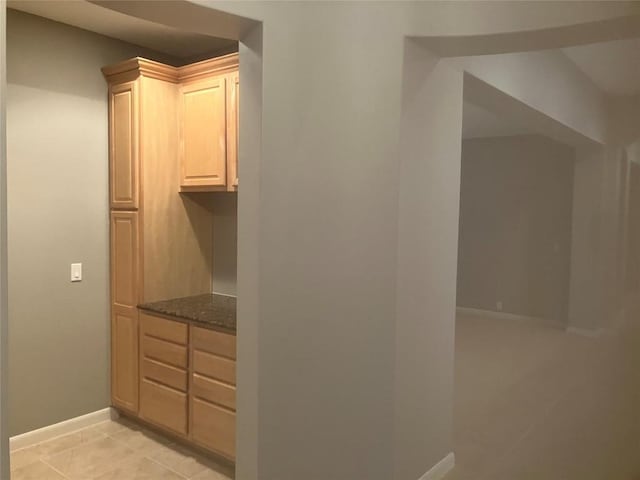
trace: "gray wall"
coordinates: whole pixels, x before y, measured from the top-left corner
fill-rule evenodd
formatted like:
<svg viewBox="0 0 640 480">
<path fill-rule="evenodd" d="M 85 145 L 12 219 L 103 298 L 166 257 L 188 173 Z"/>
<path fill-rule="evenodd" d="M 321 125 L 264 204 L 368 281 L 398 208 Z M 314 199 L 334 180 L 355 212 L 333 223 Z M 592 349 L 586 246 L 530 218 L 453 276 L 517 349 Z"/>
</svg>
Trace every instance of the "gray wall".
<svg viewBox="0 0 640 480">
<path fill-rule="evenodd" d="M 212 286 L 214 292 L 230 295 L 236 295 L 237 269 L 237 193 L 214 193 L 211 200 L 210 209 L 213 213 L 213 257 Z"/>
<path fill-rule="evenodd" d="M 102 66 L 148 52 L 137 47 L 33 16 L 9 10 L 7 22 L 7 68 L 8 76 L 7 113 L 8 157 L 9 341 L 9 432 L 14 435 L 106 407 L 109 403 L 108 208 L 107 87 L 100 71 Z M 84 279 L 81 283 L 69 283 L 71 262 L 82 262 Z"/>
<path fill-rule="evenodd" d="M 497 302 L 501 301 L 505 312 L 542 318 L 566 324 L 568 312 L 571 244 L 574 150 L 545 137 L 526 135 L 464 140 L 462 148 L 462 170 L 457 305 L 491 311 L 497 311 Z"/>
</svg>

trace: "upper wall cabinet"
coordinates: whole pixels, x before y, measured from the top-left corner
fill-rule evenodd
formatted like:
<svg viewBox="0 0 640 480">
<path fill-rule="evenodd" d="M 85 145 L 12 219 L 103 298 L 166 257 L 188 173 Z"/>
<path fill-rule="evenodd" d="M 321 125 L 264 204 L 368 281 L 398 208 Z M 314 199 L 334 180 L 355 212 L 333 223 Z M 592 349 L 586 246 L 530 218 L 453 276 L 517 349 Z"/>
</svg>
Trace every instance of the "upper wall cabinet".
<svg viewBox="0 0 640 480">
<path fill-rule="evenodd" d="M 180 68 L 180 103 L 179 108 L 180 142 L 179 153 L 181 168 L 180 191 L 236 191 L 238 183 L 237 172 L 237 140 L 239 91 L 238 58 L 237 53 L 197 63 Z"/>
<path fill-rule="evenodd" d="M 214 77 L 198 82 L 181 86 L 180 91 L 181 134 L 180 138 L 181 188 L 196 187 L 194 188 L 226 187 L 227 181 L 227 146 L 226 133 L 227 127 L 226 110 L 226 79 L 224 75 Z"/>
<path fill-rule="evenodd" d="M 228 75 L 227 80 L 227 190 L 232 191 L 237 191 L 238 185 L 238 171 L 237 167 L 238 161 L 238 142 L 239 120 L 239 75 L 237 71 Z"/>
</svg>

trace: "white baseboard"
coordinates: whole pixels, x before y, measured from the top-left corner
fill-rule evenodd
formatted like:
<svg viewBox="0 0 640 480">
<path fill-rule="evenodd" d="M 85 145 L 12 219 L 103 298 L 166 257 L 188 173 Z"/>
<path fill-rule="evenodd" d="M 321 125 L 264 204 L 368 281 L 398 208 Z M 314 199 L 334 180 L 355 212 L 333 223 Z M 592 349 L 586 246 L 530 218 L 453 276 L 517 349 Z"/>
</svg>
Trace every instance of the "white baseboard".
<svg viewBox="0 0 640 480">
<path fill-rule="evenodd" d="M 451 452 L 435 465 L 427 472 L 417 480 L 439 480 L 443 479 L 445 475 L 453 469 L 455 465 L 455 457 L 453 452 Z"/>
<path fill-rule="evenodd" d="M 553 326 L 564 326 L 559 322 L 543 318 L 510 313 L 506 312 L 502 312 L 466 307 L 461 307 L 456 307 L 456 312 L 462 314 L 481 316 L 495 319 L 513 321 L 530 321 L 538 323 L 542 323 Z"/>
<path fill-rule="evenodd" d="M 45 441 L 88 427 L 110 419 L 118 418 L 119 415 L 115 409 L 110 407 L 101 410 L 77 417 L 58 423 L 35 430 L 14 436 L 9 439 L 10 443 L 10 450 L 12 451 L 32 446 Z"/>
<path fill-rule="evenodd" d="M 597 338 L 601 336 L 604 332 L 604 328 L 590 329 L 575 327 L 567 327 L 566 332 L 570 334 L 574 334 L 586 337 L 593 338 Z"/>
</svg>

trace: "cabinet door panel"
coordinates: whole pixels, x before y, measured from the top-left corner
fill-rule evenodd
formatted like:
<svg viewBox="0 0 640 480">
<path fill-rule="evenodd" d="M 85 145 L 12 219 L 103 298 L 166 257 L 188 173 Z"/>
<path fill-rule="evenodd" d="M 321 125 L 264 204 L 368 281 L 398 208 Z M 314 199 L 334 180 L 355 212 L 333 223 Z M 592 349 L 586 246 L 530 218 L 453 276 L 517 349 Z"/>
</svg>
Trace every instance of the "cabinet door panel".
<svg viewBox="0 0 640 480">
<path fill-rule="evenodd" d="M 223 75 L 192 84 L 182 86 L 180 90 L 181 107 L 181 147 L 180 151 L 181 165 L 181 187 L 198 187 L 203 190 L 209 187 L 226 187 L 226 156 L 227 152 L 226 137 L 226 80 Z"/>
<path fill-rule="evenodd" d="M 237 191 L 238 185 L 238 143 L 239 121 L 239 76 L 238 71 L 228 75 L 227 86 L 227 191 Z"/>
<path fill-rule="evenodd" d="M 231 334 L 224 333 L 213 330 L 192 326 L 191 329 L 191 342 L 194 349 L 214 354 L 220 356 L 232 359 L 236 359 L 236 336 Z"/>
<path fill-rule="evenodd" d="M 193 350 L 192 359 L 193 371 L 207 376 L 211 378 L 225 382 L 232 385 L 235 385 L 236 369 L 236 363 L 235 361 L 202 351 L 197 350 Z"/>
<path fill-rule="evenodd" d="M 177 321 L 170 320 L 140 312 L 140 322 L 142 334 L 148 335 L 160 339 L 179 344 L 186 345 L 188 341 L 188 325 Z"/>
<path fill-rule="evenodd" d="M 136 308 L 114 306 L 112 310 L 111 329 L 111 398 L 114 405 L 134 413 L 138 412 L 138 321 Z"/>
<path fill-rule="evenodd" d="M 235 458 L 235 413 L 229 410 L 196 398 L 192 398 L 191 405 L 191 437 L 195 442 L 228 458 L 234 460 Z"/>
<path fill-rule="evenodd" d="M 174 367 L 152 359 L 141 357 L 141 377 L 146 378 L 160 384 L 166 385 L 180 391 L 186 392 L 188 383 L 187 373 L 186 370 Z"/>
<path fill-rule="evenodd" d="M 236 388 L 233 386 L 195 373 L 192 374 L 191 393 L 196 397 L 225 407 L 230 409 L 235 410 Z"/>
<path fill-rule="evenodd" d="M 118 209 L 138 209 L 139 181 L 138 128 L 138 101 L 137 82 L 133 81 L 110 86 L 109 103 L 110 115 L 109 125 L 110 135 L 110 200 L 111 208 Z"/>
<path fill-rule="evenodd" d="M 188 354 L 187 347 L 151 337 L 143 334 L 141 341 L 142 354 L 146 357 L 155 360 L 183 369 L 187 368 L 187 362 Z"/>
<path fill-rule="evenodd" d="M 140 402 L 140 417 L 153 423 L 164 427 L 183 436 L 187 434 L 187 396 L 186 394 L 156 383 L 146 379 L 141 379 Z"/>
<path fill-rule="evenodd" d="M 113 305 L 125 307 L 136 307 L 138 302 L 138 214 L 134 212 L 123 212 L 113 211 L 111 215 L 111 239 L 110 243 L 111 269 L 111 293 Z"/>
</svg>

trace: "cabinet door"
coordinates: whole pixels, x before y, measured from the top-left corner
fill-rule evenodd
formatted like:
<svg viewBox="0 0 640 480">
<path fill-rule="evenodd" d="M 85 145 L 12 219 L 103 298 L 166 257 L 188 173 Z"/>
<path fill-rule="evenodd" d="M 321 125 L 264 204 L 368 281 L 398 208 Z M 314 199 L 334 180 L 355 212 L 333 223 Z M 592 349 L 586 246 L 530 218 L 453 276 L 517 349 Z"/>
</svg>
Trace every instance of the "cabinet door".
<svg viewBox="0 0 640 480">
<path fill-rule="evenodd" d="M 138 214 L 134 212 L 126 212 L 112 211 L 111 216 L 111 238 L 110 245 L 111 267 L 111 389 L 112 401 L 114 405 L 135 413 L 138 409 L 138 313 L 137 309 L 138 297 Z"/>
<path fill-rule="evenodd" d="M 182 436 L 187 435 L 187 394 L 166 386 L 144 378 L 141 380 L 140 405 L 140 417 L 145 420 L 168 429 Z"/>
<path fill-rule="evenodd" d="M 228 75 L 227 86 L 227 181 L 227 191 L 237 191 L 238 185 L 238 143 L 239 121 L 239 76 L 238 71 Z"/>
<path fill-rule="evenodd" d="M 191 424 L 192 428 L 191 435 L 192 440 L 198 444 L 230 459 L 235 461 L 235 412 L 220 406 L 192 397 L 191 402 Z"/>
<path fill-rule="evenodd" d="M 133 210 L 138 208 L 139 184 L 138 120 L 138 88 L 137 81 L 132 81 L 110 86 L 109 94 L 110 179 L 110 204 L 112 209 L 126 209 Z"/>
<path fill-rule="evenodd" d="M 113 405 L 134 413 L 138 412 L 138 329 L 137 312 L 135 308 L 113 307 L 111 325 L 111 396 Z"/>
<path fill-rule="evenodd" d="M 226 80 L 225 76 L 219 76 L 202 81 L 182 86 L 180 90 L 181 134 L 180 150 L 181 166 L 181 187 L 185 190 L 224 190 L 226 183 Z"/>
</svg>

